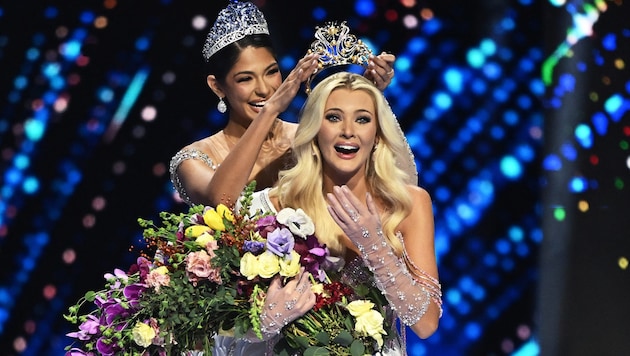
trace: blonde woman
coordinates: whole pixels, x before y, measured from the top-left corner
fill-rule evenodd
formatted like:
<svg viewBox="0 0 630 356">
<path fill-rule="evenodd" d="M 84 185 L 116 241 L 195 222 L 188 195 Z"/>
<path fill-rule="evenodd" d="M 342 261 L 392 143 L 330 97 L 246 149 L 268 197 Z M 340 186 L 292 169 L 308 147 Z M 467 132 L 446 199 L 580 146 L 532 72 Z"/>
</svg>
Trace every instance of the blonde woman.
<svg viewBox="0 0 630 356">
<path fill-rule="evenodd" d="M 372 273 L 371 277 L 386 298 L 399 320 L 421 338 L 427 338 L 436 331 L 441 313 L 441 294 L 434 245 L 434 221 L 431 198 L 427 191 L 415 185 L 407 184 L 408 174 L 397 166 L 396 161 L 408 154 L 391 109 L 380 91 L 369 81 L 360 75 L 343 72 L 328 76 L 314 88 L 303 108 L 293 147 L 294 167 L 281 171 L 277 186 L 255 193 L 252 210 L 278 211 L 284 207 L 300 208 L 315 221 L 315 235 L 336 255 L 345 261 L 344 273 L 353 276 L 366 265 Z M 384 355 L 405 354 L 404 338 L 385 347 Z M 300 295 L 296 290 L 292 296 L 289 289 L 280 300 L 267 299 L 266 305 L 278 305 Z"/>
</svg>

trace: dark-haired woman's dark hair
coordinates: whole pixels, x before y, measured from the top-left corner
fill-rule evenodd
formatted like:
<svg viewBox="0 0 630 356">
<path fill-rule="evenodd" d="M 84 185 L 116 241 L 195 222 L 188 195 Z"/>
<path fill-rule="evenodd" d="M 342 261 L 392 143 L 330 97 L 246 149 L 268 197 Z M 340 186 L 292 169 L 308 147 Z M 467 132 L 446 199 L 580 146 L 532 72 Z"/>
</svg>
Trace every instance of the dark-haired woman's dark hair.
<svg viewBox="0 0 630 356">
<path fill-rule="evenodd" d="M 256 34 L 254 35 L 249 35 L 241 39 L 226 46 L 213 55 L 211 57 L 205 64 L 206 74 L 209 75 L 211 74 L 215 76 L 218 82 L 225 83 L 225 79 L 227 74 L 239 58 L 242 51 L 249 46 L 256 48 L 267 48 L 271 53 L 274 58 L 277 58 L 270 36 L 265 34 Z"/>
</svg>

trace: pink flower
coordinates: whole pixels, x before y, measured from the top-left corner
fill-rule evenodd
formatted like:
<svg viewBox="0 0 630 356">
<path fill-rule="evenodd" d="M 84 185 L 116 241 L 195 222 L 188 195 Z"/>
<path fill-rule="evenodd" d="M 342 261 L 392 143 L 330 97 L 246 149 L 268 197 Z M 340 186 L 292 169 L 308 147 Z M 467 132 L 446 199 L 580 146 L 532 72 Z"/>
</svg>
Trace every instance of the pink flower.
<svg viewBox="0 0 630 356">
<path fill-rule="evenodd" d="M 159 292 L 161 286 L 168 286 L 170 283 L 170 276 L 168 273 L 168 267 L 162 266 L 157 268 L 150 271 L 146 279 L 146 282 L 149 286 L 154 288 L 156 292 Z"/>
<path fill-rule="evenodd" d="M 215 257 L 217 255 L 213 252 L 215 251 L 219 248 L 218 244 L 216 240 L 212 240 L 207 243 L 205 247 L 211 259 Z"/>
<path fill-rule="evenodd" d="M 210 262 L 211 256 L 204 250 L 189 253 L 186 258 L 186 269 L 189 274 L 189 279 L 196 287 L 196 285 L 200 279 L 207 279 L 216 283 L 221 283 L 221 277 L 218 269 L 213 267 Z"/>
</svg>

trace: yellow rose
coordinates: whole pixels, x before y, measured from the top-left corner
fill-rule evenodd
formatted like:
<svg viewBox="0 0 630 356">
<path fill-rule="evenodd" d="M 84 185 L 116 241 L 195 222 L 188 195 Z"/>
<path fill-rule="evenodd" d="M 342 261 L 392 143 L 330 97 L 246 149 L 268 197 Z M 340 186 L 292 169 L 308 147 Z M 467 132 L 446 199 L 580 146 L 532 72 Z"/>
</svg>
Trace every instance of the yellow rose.
<svg viewBox="0 0 630 356">
<path fill-rule="evenodd" d="M 383 339 L 382 335 L 386 335 L 387 333 L 383 328 L 383 324 L 384 318 L 381 313 L 375 310 L 370 310 L 362 314 L 356 318 L 355 329 L 358 332 L 364 335 L 367 335 L 373 338 L 378 343 L 379 347 L 383 347 Z"/>
<path fill-rule="evenodd" d="M 154 269 L 153 272 L 159 274 L 164 275 L 168 273 L 168 268 L 165 266 L 161 266 Z"/>
<path fill-rule="evenodd" d="M 233 212 L 226 206 L 223 204 L 219 204 L 216 210 L 217 212 L 220 216 L 225 218 L 233 223 L 235 222 L 234 215 L 233 217 Z"/>
<path fill-rule="evenodd" d="M 367 312 L 371 311 L 374 306 L 375 305 L 371 302 L 364 300 L 357 300 L 352 302 L 347 305 L 347 308 L 351 314 L 355 317 L 359 317 L 360 316 Z"/>
<path fill-rule="evenodd" d="M 269 251 L 265 251 L 265 252 L 258 256 L 258 267 L 259 275 L 264 278 L 270 278 L 280 272 L 280 261 L 279 257 Z"/>
<path fill-rule="evenodd" d="M 211 232 L 211 228 L 207 226 L 201 225 L 192 225 L 185 229 L 185 236 L 188 238 L 192 239 L 196 238 L 204 233 L 209 232 Z"/>
<path fill-rule="evenodd" d="M 203 217 L 205 224 L 209 226 L 211 228 L 216 231 L 225 231 L 225 226 L 223 222 L 223 218 L 212 208 L 211 208 L 204 212 Z"/>
<path fill-rule="evenodd" d="M 257 270 L 258 261 L 257 257 L 250 252 L 246 252 L 242 257 L 240 261 L 240 273 L 244 276 L 249 280 L 254 279 L 258 275 Z"/>
<path fill-rule="evenodd" d="M 197 237 L 195 241 L 197 245 L 198 245 L 204 248 L 208 245 L 207 244 L 215 240 L 214 236 L 209 233 L 203 233 Z"/>
<path fill-rule="evenodd" d="M 132 335 L 135 342 L 140 346 L 145 348 L 151 345 L 153 340 L 156 335 L 155 331 L 152 327 L 147 324 L 140 322 L 138 322 L 134 327 L 132 331 Z"/>
<path fill-rule="evenodd" d="M 292 250 L 291 253 L 291 258 L 290 260 L 286 258 L 280 259 L 280 275 L 287 277 L 292 277 L 298 274 L 300 271 L 301 266 L 300 261 L 300 255 L 296 251 Z"/>
</svg>

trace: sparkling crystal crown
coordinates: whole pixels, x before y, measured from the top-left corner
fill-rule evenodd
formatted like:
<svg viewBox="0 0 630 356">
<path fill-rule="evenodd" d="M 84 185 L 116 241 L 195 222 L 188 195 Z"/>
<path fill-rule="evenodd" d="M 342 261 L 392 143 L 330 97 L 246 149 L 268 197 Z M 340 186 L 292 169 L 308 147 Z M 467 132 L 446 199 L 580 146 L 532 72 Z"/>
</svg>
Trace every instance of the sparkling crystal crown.
<svg viewBox="0 0 630 356">
<path fill-rule="evenodd" d="M 308 53 L 315 53 L 319 55 L 318 64 L 318 70 L 307 80 L 306 87 L 306 92 L 310 93 L 312 79 L 324 70 L 331 67 L 342 65 L 359 65 L 363 67 L 367 67 L 372 51 L 365 43 L 351 33 L 345 21 L 340 24 L 333 22 L 328 22 L 322 27 L 318 26 L 314 35 L 316 39 L 311 44 Z"/>
<path fill-rule="evenodd" d="M 202 52 L 204 59 L 208 61 L 210 57 L 224 47 L 243 38 L 248 35 L 259 34 L 269 34 L 267 22 L 262 12 L 251 2 L 243 2 L 236 0 L 231 0 L 227 7 L 221 10 L 213 26 L 207 35 Z"/>
</svg>

